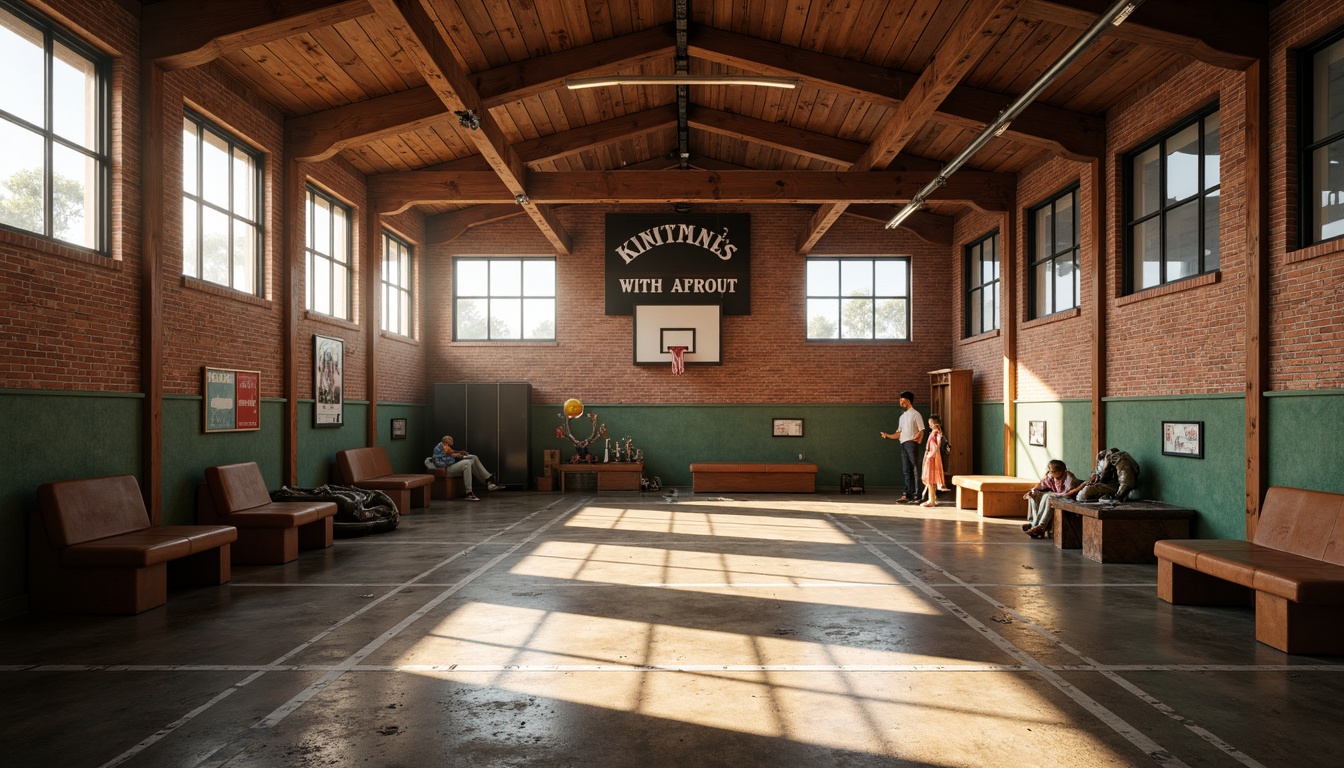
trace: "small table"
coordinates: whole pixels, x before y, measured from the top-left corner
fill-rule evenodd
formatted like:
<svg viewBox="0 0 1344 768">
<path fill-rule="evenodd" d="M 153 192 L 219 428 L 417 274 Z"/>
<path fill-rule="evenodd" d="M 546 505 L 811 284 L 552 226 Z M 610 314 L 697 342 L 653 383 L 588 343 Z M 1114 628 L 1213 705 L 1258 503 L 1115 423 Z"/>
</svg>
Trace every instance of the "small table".
<svg viewBox="0 0 1344 768">
<path fill-rule="evenodd" d="M 1053 535 L 1056 547 L 1063 549 L 1081 549 L 1085 557 L 1099 562 L 1132 563 L 1157 563 L 1153 551 L 1155 542 L 1162 539 L 1190 538 L 1190 524 L 1197 514 L 1195 510 L 1155 501 L 1106 502 L 1102 501 L 1082 502 L 1072 499 L 1052 497 L 1049 503 L 1054 512 Z"/>
<path fill-rule="evenodd" d="M 643 462 L 611 462 L 607 463 L 569 463 L 559 465 L 561 492 L 566 492 L 566 478 L 573 474 L 597 474 L 597 491 L 639 491 L 644 466 Z"/>
</svg>

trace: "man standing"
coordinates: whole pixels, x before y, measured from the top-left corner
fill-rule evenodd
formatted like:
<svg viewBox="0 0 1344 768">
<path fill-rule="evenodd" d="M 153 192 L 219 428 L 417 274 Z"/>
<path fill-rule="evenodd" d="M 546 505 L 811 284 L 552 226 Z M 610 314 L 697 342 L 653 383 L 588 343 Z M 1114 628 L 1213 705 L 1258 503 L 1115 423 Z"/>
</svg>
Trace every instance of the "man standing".
<svg viewBox="0 0 1344 768">
<path fill-rule="evenodd" d="M 913 407 L 913 391 L 903 391 L 900 395 L 899 403 L 903 410 L 896 433 L 879 432 L 883 439 L 898 439 L 901 445 L 903 473 L 904 479 L 904 495 L 898 499 L 899 504 L 917 502 L 922 496 L 923 491 L 920 479 L 920 471 L 922 455 L 921 444 L 924 428 L 923 418 Z"/>
</svg>

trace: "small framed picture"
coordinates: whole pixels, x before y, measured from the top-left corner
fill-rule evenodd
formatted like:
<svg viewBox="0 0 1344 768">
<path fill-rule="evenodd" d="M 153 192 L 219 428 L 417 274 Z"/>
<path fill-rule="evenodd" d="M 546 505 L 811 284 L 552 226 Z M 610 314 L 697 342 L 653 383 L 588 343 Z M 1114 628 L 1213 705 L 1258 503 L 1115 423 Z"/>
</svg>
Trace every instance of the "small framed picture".
<svg viewBox="0 0 1344 768">
<path fill-rule="evenodd" d="M 773 418 L 772 436 L 799 437 L 803 437 L 803 419 L 799 418 Z"/>
<path fill-rule="evenodd" d="M 313 354 L 314 402 L 313 423 L 314 428 L 340 428 L 343 424 L 343 339 L 313 334 Z"/>
<path fill-rule="evenodd" d="M 407 418 L 392 418 L 390 424 L 390 433 L 392 439 L 405 439 L 407 436 Z"/>
<path fill-rule="evenodd" d="M 1040 421 L 1029 421 L 1028 432 L 1028 443 L 1032 446 L 1046 446 L 1046 422 L 1042 420 Z"/>
<path fill-rule="evenodd" d="M 1203 443 L 1202 436 L 1204 424 L 1202 421 L 1162 421 L 1162 454 L 1167 455 L 1203 459 Z"/>
</svg>

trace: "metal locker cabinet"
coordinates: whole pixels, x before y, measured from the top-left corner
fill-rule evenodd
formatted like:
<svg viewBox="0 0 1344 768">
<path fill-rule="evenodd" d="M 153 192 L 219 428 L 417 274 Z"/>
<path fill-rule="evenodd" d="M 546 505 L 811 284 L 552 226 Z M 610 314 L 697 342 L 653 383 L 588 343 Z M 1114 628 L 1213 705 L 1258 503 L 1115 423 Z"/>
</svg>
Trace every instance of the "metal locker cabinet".
<svg viewBox="0 0 1344 768">
<path fill-rule="evenodd" d="M 481 383 L 435 383 L 434 388 L 434 436 L 436 440 L 444 434 L 452 434 L 457 444 L 465 447 L 480 457 L 485 466 L 496 474 L 496 482 L 525 490 L 529 485 L 531 384 L 527 382 L 485 382 Z"/>
</svg>

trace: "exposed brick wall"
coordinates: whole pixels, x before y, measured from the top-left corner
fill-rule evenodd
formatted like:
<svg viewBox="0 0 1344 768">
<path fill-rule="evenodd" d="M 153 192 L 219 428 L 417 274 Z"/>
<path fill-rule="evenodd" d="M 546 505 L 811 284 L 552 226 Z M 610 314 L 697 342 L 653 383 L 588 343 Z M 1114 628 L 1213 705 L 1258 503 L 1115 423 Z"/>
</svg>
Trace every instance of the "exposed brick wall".
<svg viewBox="0 0 1344 768">
<path fill-rule="evenodd" d="M 1246 244 L 1244 175 L 1245 143 L 1245 95 L 1242 74 L 1196 63 L 1168 72 L 1108 113 L 1106 286 L 1108 307 L 1106 324 L 1107 396 L 1134 396 L 1158 394 L 1207 394 L 1245 391 L 1244 341 Z M 1123 300 L 1124 214 L 1123 197 L 1124 155 L 1215 100 L 1220 104 L 1221 131 L 1220 280 L 1186 290 L 1151 289 L 1138 299 Z"/>
<path fill-rule="evenodd" d="M 745 209 L 752 217 L 752 315 L 723 318 L 723 366 L 690 367 L 684 376 L 672 376 L 666 366 L 649 367 L 632 365 L 633 322 L 631 316 L 604 316 L 604 215 L 609 208 L 587 206 L 562 208 L 556 213 L 574 241 L 574 255 L 558 259 L 557 343 L 553 344 L 501 344 L 451 343 L 451 256 L 456 255 L 538 255 L 552 252 L 531 221 L 521 217 L 473 229 L 452 242 L 432 248 L 427 273 L 427 337 L 432 347 L 428 373 L 430 382 L 524 380 L 532 382 L 534 403 L 556 402 L 572 396 L 606 403 L 888 403 L 907 387 L 924 403 L 928 397 L 928 371 L 949 366 L 951 355 L 947 327 L 951 317 L 950 286 L 946 248 L 930 245 L 906 233 L 883 230 L 882 224 L 844 216 L 823 239 L 814 255 L 910 255 L 914 272 L 912 342 L 809 343 L 805 341 L 804 258 L 797 254 L 796 243 L 813 210 L 801 206 L 761 206 Z M 662 208 L 623 208 L 621 212 L 666 211 Z"/>
<path fill-rule="evenodd" d="M 948 331 L 953 348 L 953 368 L 973 370 L 972 388 L 974 402 L 1001 402 L 1003 398 L 1003 363 L 1004 345 L 1001 331 L 982 334 L 970 338 L 966 338 L 966 304 L 965 247 L 997 230 L 1000 235 L 1001 252 L 1007 248 L 1003 230 L 1003 215 L 972 212 L 956 217 L 953 228 L 953 246 L 946 258 L 950 264 L 951 308 Z"/>
<path fill-rule="evenodd" d="M 113 58 L 112 175 L 112 250 L 109 258 L 5 230 L 0 232 L 0 387 L 125 392 L 140 391 L 139 349 L 141 260 L 139 223 L 141 207 L 139 176 L 140 162 L 138 20 L 113 1 L 54 0 L 30 5 L 60 26 Z"/>
<path fill-rule="evenodd" d="M 429 347 L 426 342 L 424 324 L 428 284 L 425 280 L 427 256 L 425 220 L 420 213 L 412 211 L 383 219 L 383 225 L 411 245 L 414 252 L 412 280 L 415 307 L 412 313 L 413 338 L 407 338 L 389 334 L 381 334 L 377 352 L 378 366 L 378 400 L 394 402 L 428 402 L 430 396 L 427 385 L 425 352 Z M 374 243 L 380 248 L 382 234 L 380 230 Z M 381 328 L 381 318 L 373 318 L 369 321 L 375 323 Z"/>
<path fill-rule="evenodd" d="M 1337 1 L 1314 0 L 1280 5 L 1273 14 L 1269 50 L 1270 129 L 1271 145 L 1270 159 L 1269 312 L 1270 367 L 1269 388 L 1273 390 L 1332 389 L 1344 387 L 1344 317 L 1339 310 L 1344 304 L 1344 242 L 1337 241 L 1305 248 L 1297 223 L 1301 207 L 1299 199 L 1299 110 L 1304 108 L 1299 97 L 1298 52 L 1344 26 L 1344 10 Z"/>
</svg>

